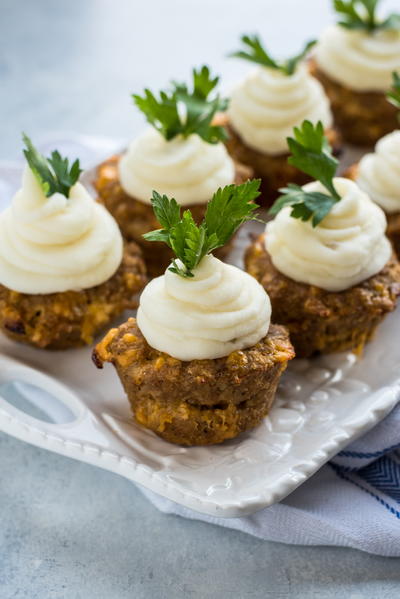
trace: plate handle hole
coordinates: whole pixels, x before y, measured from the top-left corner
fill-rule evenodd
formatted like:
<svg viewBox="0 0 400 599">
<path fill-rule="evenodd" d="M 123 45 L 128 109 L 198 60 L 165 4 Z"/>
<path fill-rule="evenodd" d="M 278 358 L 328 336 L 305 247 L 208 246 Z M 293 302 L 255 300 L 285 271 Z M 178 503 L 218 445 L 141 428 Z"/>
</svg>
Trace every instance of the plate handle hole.
<svg viewBox="0 0 400 599">
<path fill-rule="evenodd" d="M 76 416 L 71 409 L 48 391 L 38 386 L 23 381 L 13 380 L 0 384 L 0 396 L 14 407 L 32 417 L 43 422 L 58 424 L 66 424 L 75 420 Z"/>
</svg>

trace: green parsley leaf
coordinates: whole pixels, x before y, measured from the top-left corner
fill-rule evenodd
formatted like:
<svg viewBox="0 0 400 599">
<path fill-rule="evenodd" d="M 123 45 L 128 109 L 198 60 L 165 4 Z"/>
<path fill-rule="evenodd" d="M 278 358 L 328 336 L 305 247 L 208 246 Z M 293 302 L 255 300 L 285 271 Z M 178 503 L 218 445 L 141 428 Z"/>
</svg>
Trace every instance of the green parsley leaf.
<svg viewBox="0 0 400 599">
<path fill-rule="evenodd" d="M 181 122 L 178 110 L 178 104 L 176 92 L 169 94 L 161 90 L 159 99 L 148 89 L 144 89 L 144 97 L 134 94 L 132 96 L 135 104 L 143 113 L 146 117 L 146 120 L 164 136 L 167 141 L 179 134 L 181 129 Z"/>
<path fill-rule="evenodd" d="M 157 191 L 153 191 L 153 195 L 152 204 L 154 212 L 157 218 L 161 225 L 165 229 L 169 229 L 176 225 L 180 220 L 180 207 L 176 200 L 174 199 L 169 200 L 166 195 L 161 196 Z"/>
<path fill-rule="evenodd" d="M 334 0 L 333 5 L 335 10 L 339 15 L 341 19 L 338 24 L 343 27 L 354 30 L 364 30 L 370 33 L 379 30 L 400 30 L 400 14 L 391 14 L 383 20 L 380 20 L 376 14 L 378 5 L 380 0 Z"/>
<path fill-rule="evenodd" d="M 263 66 L 279 70 L 288 76 L 294 73 L 300 61 L 304 59 L 316 42 L 316 40 L 309 41 L 301 51 L 297 55 L 282 62 L 278 62 L 270 56 L 264 48 L 258 36 L 256 35 L 251 36 L 245 35 L 241 38 L 242 43 L 248 47 L 244 50 L 233 53 L 231 56 L 240 58 L 254 62 Z"/>
<path fill-rule="evenodd" d="M 173 262 L 174 272 L 182 276 L 193 277 L 192 271 L 197 265 L 205 254 L 205 240 L 206 232 L 204 226 L 198 227 L 194 221 L 190 210 L 185 210 L 182 219 L 171 229 L 170 236 L 172 249 L 176 255 L 180 259 L 184 266 L 183 268 L 179 268 L 175 260 Z"/>
<path fill-rule="evenodd" d="M 400 110 L 400 76 L 397 72 L 393 72 L 392 75 L 393 79 L 391 92 L 390 90 L 387 95 L 389 102 L 393 104 L 396 108 Z M 400 121 L 400 112 L 398 115 Z"/>
<path fill-rule="evenodd" d="M 329 193 L 313 192 L 308 192 L 298 185 L 290 184 L 285 188 L 279 190 L 283 195 L 278 198 L 270 210 L 271 214 L 276 215 L 283 207 L 292 206 L 291 216 L 306 221 L 311 220 L 313 227 L 317 226 L 327 215 L 335 203 L 341 199 L 334 186 L 333 181 L 339 162 L 332 156 L 330 146 L 324 134 L 324 129 L 321 121 L 315 126 L 309 121 L 304 121 L 300 128 L 294 127 L 294 138 L 287 139 L 291 155 L 288 160 L 289 163 L 321 183 Z"/>
<path fill-rule="evenodd" d="M 161 91 L 158 98 L 149 90 L 145 88 L 143 96 L 134 94 L 132 97 L 136 105 L 146 117 L 147 121 L 163 135 L 167 141 L 179 135 L 186 137 L 192 134 L 197 134 L 206 142 L 213 144 L 226 139 L 227 135 L 224 127 L 211 125 L 216 112 L 227 110 L 227 100 L 221 98 L 218 94 L 210 99 L 210 94 L 214 91 L 219 81 L 219 77 L 212 77 L 209 68 L 205 65 L 198 70 L 192 69 L 192 90 L 184 83 L 172 82 L 172 90 L 168 92 Z"/>
<path fill-rule="evenodd" d="M 149 232 L 143 235 L 146 240 L 165 243 L 170 247 L 172 247 L 171 243 L 170 232 L 181 220 L 180 207 L 174 198 L 170 199 L 165 195 L 160 195 L 157 191 L 153 190 L 151 202 L 155 215 L 163 228 Z"/>
<path fill-rule="evenodd" d="M 183 104 L 185 111 L 185 115 L 183 120 L 185 131 L 183 134 L 187 136 L 194 133 L 198 134 L 202 139 L 209 143 L 215 143 L 225 140 L 227 136 L 225 129 L 220 126 L 213 126 L 212 122 L 216 113 L 226 111 L 228 104 L 228 100 L 220 98 L 218 94 L 214 99 L 209 99 L 209 95 L 215 88 L 219 81 L 219 77 L 212 78 L 208 67 L 205 65 L 197 71 L 194 68 L 192 72 L 193 82 L 193 89 L 190 91 L 185 83 L 173 83 L 178 100 Z"/>
<path fill-rule="evenodd" d="M 70 168 L 68 158 L 62 158 L 58 151 L 53 151 L 50 157 L 46 159 L 43 155 L 38 152 L 27 135 L 23 133 L 23 138 L 26 148 L 23 152 L 29 166 L 46 197 L 49 197 L 55 193 L 60 193 L 68 198 L 70 189 L 78 180 L 82 171 L 78 159 L 74 161 Z"/>
<path fill-rule="evenodd" d="M 205 255 L 224 245 L 244 222 L 255 219 L 254 212 L 259 206 L 252 201 L 260 195 L 259 188 L 261 180 L 252 180 L 240 185 L 229 185 L 216 191 L 208 205 L 203 221 L 199 226 L 195 222 L 189 209 L 185 210 L 181 218 L 179 207 L 175 200 L 153 191 L 152 203 L 154 211 L 163 228 L 143 235 L 146 240 L 166 243 L 174 252 L 181 265 L 174 259 L 169 269 L 176 274 L 183 277 L 193 277 L 193 271 Z"/>
<path fill-rule="evenodd" d="M 24 143 L 26 147 L 23 152 L 30 168 L 46 196 L 47 197 L 51 195 L 50 190 L 50 184 L 48 180 L 49 176 L 49 170 L 48 163 L 44 156 L 39 153 L 33 145 L 29 137 L 24 132 L 22 135 Z M 53 178 L 52 174 L 50 172 L 51 178 Z"/>
<path fill-rule="evenodd" d="M 225 245 L 239 227 L 243 223 L 254 219 L 254 215 L 255 205 L 253 201 L 260 195 L 259 188 L 261 182 L 255 178 L 242 185 L 229 185 L 216 191 L 211 201 L 208 203 L 205 216 L 205 223 L 207 230 L 209 236 L 214 234 L 218 247 Z"/>
<path fill-rule="evenodd" d="M 333 185 L 332 181 L 338 166 L 338 160 L 332 155 L 330 146 L 324 134 L 324 127 L 320 121 L 315 127 L 310 121 L 305 120 L 300 128 L 294 127 L 294 138 L 288 138 L 287 140 L 291 155 L 288 160 L 289 163 L 323 184 L 333 197 L 340 199 Z"/>
<path fill-rule="evenodd" d="M 206 100 L 211 92 L 217 85 L 219 81 L 219 77 L 217 76 L 213 79 L 210 75 L 210 71 L 208 66 L 204 65 L 198 70 L 193 69 L 193 96 L 202 100 Z"/>
<path fill-rule="evenodd" d="M 306 221 L 312 219 L 312 225 L 315 227 L 325 218 L 337 200 L 326 194 L 319 192 L 305 192 L 302 187 L 295 184 L 290 184 L 285 188 L 279 190 L 283 195 L 274 204 L 270 211 L 271 214 L 276 215 L 282 209 L 287 206 L 292 206 L 291 216 Z"/>
<path fill-rule="evenodd" d="M 285 66 L 287 74 L 290 75 L 294 73 L 296 69 L 299 62 L 303 61 L 309 53 L 312 47 L 316 44 L 316 40 L 312 40 L 307 42 L 304 48 L 298 54 L 293 57 L 286 60 L 285 62 Z"/>
</svg>

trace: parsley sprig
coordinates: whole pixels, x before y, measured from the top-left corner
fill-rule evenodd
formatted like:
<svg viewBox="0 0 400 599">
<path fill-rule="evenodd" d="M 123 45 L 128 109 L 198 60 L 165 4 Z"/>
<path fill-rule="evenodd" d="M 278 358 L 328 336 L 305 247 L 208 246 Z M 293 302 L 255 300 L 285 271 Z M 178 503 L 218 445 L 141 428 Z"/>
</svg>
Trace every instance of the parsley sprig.
<svg viewBox="0 0 400 599">
<path fill-rule="evenodd" d="M 231 56 L 241 58 L 261 65 L 267 67 L 279 70 L 286 75 L 292 75 L 295 71 L 299 62 L 303 60 L 315 44 L 316 40 L 309 41 L 299 53 L 293 57 L 280 62 L 271 57 L 263 46 L 262 43 L 257 35 L 250 36 L 246 34 L 240 38 L 246 49 L 231 54 Z"/>
<path fill-rule="evenodd" d="M 397 71 L 392 73 L 393 80 L 392 84 L 392 88 L 387 94 L 388 99 L 390 103 L 394 105 L 396 108 L 400 110 L 400 76 Z M 400 121 L 400 112 L 398 115 Z"/>
<path fill-rule="evenodd" d="M 68 198 L 71 187 L 77 182 L 82 171 L 77 158 L 70 167 L 68 159 L 61 157 L 60 153 L 56 150 L 52 152 L 50 157 L 46 158 L 36 149 L 27 135 L 23 133 L 23 140 L 26 147 L 23 152 L 30 168 L 43 191 L 46 197 L 49 197 L 55 193 L 60 193 Z"/>
<path fill-rule="evenodd" d="M 166 196 L 153 191 L 152 204 L 156 216 L 162 228 L 143 235 L 146 240 L 164 242 L 172 249 L 176 256 L 168 270 L 182 277 L 194 277 L 193 271 L 205 255 L 222 246 L 230 239 L 242 223 L 255 219 L 254 212 L 259 206 L 253 202 L 260 194 L 259 190 L 260 182 L 258 178 L 239 185 L 230 185 L 217 189 L 207 207 L 205 217 L 200 225 L 196 224 L 190 211 L 186 209 L 181 217 L 181 209 L 175 199 L 170 199 Z"/>
<path fill-rule="evenodd" d="M 382 20 L 377 17 L 377 7 L 380 0 L 333 0 L 334 10 L 337 12 L 341 19 L 338 24 L 348 29 L 357 30 L 365 30 L 370 33 L 379 30 L 400 30 L 400 14 L 392 13 Z"/>
<path fill-rule="evenodd" d="M 212 77 L 209 68 L 204 65 L 200 69 L 192 71 L 192 85 L 190 89 L 186 83 L 172 82 L 172 89 L 168 91 L 159 91 L 159 97 L 147 88 L 142 96 L 133 93 L 132 97 L 135 104 L 144 114 L 147 121 L 163 135 L 167 141 L 179 135 L 186 137 L 192 134 L 197 134 L 206 142 L 214 144 L 227 138 L 226 130 L 222 127 L 213 125 L 212 122 L 216 112 L 225 111 L 227 107 L 228 101 L 217 94 L 212 97 L 209 96 L 215 89 L 219 81 L 219 77 Z"/>
<path fill-rule="evenodd" d="M 279 197 L 270 210 L 271 214 L 275 215 L 286 206 L 292 207 L 291 216 L 306 221 L 311 220 L 313 227 L 317 226 L 331 210 L 334 204 L 341 199 L 334 186 L 333 181 L 338 166 L 338 162 L 331 152 L 331 148 L 324 134 L 324 129 L 321 121 L 315 126 L 306 119 L 299 128 L 294 127 L 294 138 L 287 139 L 291 155 L 288 160 L 289 163 L 321 183 L 329 193 L 305 191 L 300 185 L 290 184 L 286 187 L 279 190 L 283 195 Z"/>
</svg>

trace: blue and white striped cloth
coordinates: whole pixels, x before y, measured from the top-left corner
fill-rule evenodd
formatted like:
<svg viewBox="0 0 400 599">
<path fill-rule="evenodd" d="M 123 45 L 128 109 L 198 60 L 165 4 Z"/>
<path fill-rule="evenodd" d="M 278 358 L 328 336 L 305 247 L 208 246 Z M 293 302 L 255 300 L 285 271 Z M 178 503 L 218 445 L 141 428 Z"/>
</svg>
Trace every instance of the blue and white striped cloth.
<svg viewBox="0 0 400 599">
<path fill-rule="evenodd" d="M 143 491 L 156 507 L 162 511 L 193 519 L 202 520 L 222 526 L 242 531 L 260 538 L 292 544 L 313 545 L 333 545 L 351 547 L 379 555 L 400 557 L 400 403 L 396 408 L 375 428 L 341 452 L 310 479 L 280 503 L 246 517 L 231 519 L 220 519 L 196 513 L 147 491 Z"/>
</svg>

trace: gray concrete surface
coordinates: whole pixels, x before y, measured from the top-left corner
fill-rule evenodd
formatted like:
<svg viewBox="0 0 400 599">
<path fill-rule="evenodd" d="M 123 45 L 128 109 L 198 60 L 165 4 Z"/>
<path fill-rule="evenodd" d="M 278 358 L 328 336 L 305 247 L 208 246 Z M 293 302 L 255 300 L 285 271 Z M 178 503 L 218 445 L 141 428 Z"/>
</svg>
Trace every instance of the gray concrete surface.
<svg viewBox="0 0 400 599">
<path fill-rule="evenodd" d="M 218 598 L 280 599 L 291 597 L 302 599 L 394 599 L 400 596 L 400 567 L 398 559 L 385 559 L 346 549 L 293 547 L 264 542 L 236 532 L 158 513 L 131 483 L 109 473 L 42 451 L 0 434 L 0 599 L 145 599 Z M 185 77 L 192 65 L 209 62 L 224 74 L 227 88 L 247 67 L 223 57 L 227 52 L 236 48 L 239 32 L 260 31 L 270 42 L 270 46 L 283 53 L 295 51 L 303 40 L 316 36 L 320 27 L 329 20 L 329 0 L 247 0 L 241 3 L 234 0 L 114 0 L 0 0 L 0 159 L 12 159 L 20 155 L 20 130 L 26 130 L 34 139 L 59 130 L 130 137 L 142 123 L 131 106 L 129 94 L 145 86 L 162 86 L 170 76 Z M 395 8 L 399 0 L 385 2 Z"/>
</svg>

